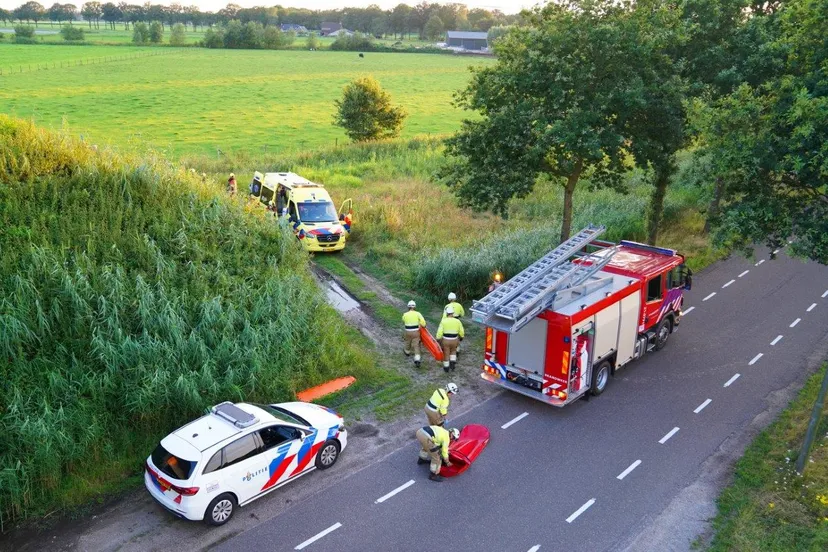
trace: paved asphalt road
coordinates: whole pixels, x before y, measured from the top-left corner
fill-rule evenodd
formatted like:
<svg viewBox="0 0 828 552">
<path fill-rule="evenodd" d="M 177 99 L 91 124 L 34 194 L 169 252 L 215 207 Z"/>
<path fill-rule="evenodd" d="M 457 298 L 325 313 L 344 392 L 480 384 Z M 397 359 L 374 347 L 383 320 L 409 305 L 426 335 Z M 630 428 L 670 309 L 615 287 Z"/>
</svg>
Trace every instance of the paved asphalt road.
<svg viewBox="0 0 828 552">
<path fill-rule="evenodd" d="M 715 265 L 696 278 L 685 304 L 686 315 L 664 350 L 649 355 L 619 371 L 602 396 L 557 409 L 514 393 L 503 393 L 465 414 L 453 424 L 481 423 L 493 432 L 489 445 L 469 472 L 438 484 L 427 480 L 428 467 L 416 465 L 417 449 L 412 430 L 412 443 L 293 507 L 285 513 L 221 544 L 218 550 L 239 551 L 267 550 L 416 551 L 435 548 L 453 551 L 597 551 L 613 549 L 631 541 L 659 515 L 681 491 L 700 477 L 703 464 L 727 439 L 745 432 L 755 416 L 767 409 L 768 396 L 802 378 L 808 356 L 828 335 L 828 267 L 790 259 L 781 252 L 777 260 L 756 263 L 738 257 Z M 410 481 L 415 482 L 379 504 L 375 501 Z M 505 429 L 500 427 L 524 413 L 528 414 Z"/>
</svg>

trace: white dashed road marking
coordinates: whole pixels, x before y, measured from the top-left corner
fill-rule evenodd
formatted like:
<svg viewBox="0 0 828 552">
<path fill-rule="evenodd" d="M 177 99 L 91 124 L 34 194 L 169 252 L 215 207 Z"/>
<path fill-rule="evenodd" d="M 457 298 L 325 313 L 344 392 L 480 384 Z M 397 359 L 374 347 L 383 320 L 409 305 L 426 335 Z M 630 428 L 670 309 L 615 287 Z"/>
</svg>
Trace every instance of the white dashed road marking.
<svg viewBox="0 0 828 552">
<path fill-rule="evenodd" d="M 798 318 L 792 322 L 789 327 L 792 328 L 796 326 L 801 320 L 801 318 Z"/>
<path fill-rule="evenodd" d="M 769 344 L 772 345 L 772 346 L 778 343 L 783 337 L 783 335 L 779 335 Z"/>
<path fill-rule="evenodd" d="M 706 301 L 710 299 L 716 295 L 716 292 L 713 292 L 707 296 L 702 300 L 705 301 Z"/>
<path fill-rule="evenodd" d="M 744 271 L 737 276 L 740 278 L 744 276 L 749 273 L 749 270 L 746 270 Z"/>
<path fill-rule="evenodd" d="M 756 363 L 763 355 L 763 353 L 758 353 L 749 363 L 749 365 L 752 365 Z"/>
<path fill-rule="evenodd" d="M 634 462 L 620 474 L 617 477 L 618 480 L 622 480 L 630 473 L 639 465 L 643 462 L 639 459 Z"/>
<path fill-rule="evenodd" d="M 725 288 L 735 283 L 735 280 L 733 279 L 723 285 L 722 288 Z"/>
<path fill-rule="evenodd" d="M 567 523 L 571 523 L 595 503 L 595 498 L 593 498 L 588 501 L 575 512 L 569 516 L 566 520 Z"/>
<path fill-rule="evenodd" d="M 763 259 L 761 260 L 756 263 L 755 262 L 755 266 L 758 266 L 765 262 L 765 260 Z"/>
<path fill-rule="evenodd" d="M 723 387 L 728 387 L 740 377 L 740 375 L 741 374 L 737 373 L 729 379 L 724 385 Z"/>
<path fill-rule="evenodd" d="M 502 429 L 506 429 L 524 418 L 529 415 L 528 412 L 525 412 L 501 426 Z"/>
<path fill-rule="evenodd" d="M 806 312 L 809 312 L 813 310 L 817 305 L 817 303 L 812 303 L 806 310 Z"/>
<path fill-rule="evenodd" d="M 414 480 L 410 480 L 404 484 L 383 496 L 376 500 L 375 503 L 381 503 L 385 501 L 394 496 L 400 492 L 416 483 Z"/>
<path fill-rule="evenodd" d="M 826 290 L 821 296 L 821 298 L 824 298 L 828 296 L 828 290 Z"/>
<path fill-rule="evenodd" d="M 660 441 L 659 439 L 659 443 L 662 444 L 666 443 L 674 434 L 678 432 L 680 428 L 678 427 L 674 427 L 671 431 L 666 434 Z"/>
<path fill-rule="evenodd" d="M 780 249 L 777 249 L 771 252 L 773 253 L 770 254 L 774 255 L 778 254 L 779 250 Z"/>
<path fill-rule="evenodd" d="M 536 552 L 540 549 L 540 545 L 536 545 L 534 546 L 527 551 L 529 552 Z"/>
<path fill-rule="evenodd" d="M 696 308 L 693 306 L 692 306 L 686 310 L 685 309 L 682 313 L 682 315 L 686 315 L 687 314 Z"/>
<path fill-rule="evenodd" d="M 342 525 L 341 523 L 337 523 L 321 532 L 307 540 L 295 547 L 295 550 L 301 550 L 318 540 L 330 533 L 341 527 Z"/>
<path fill-rule="evenodd" d="M 694 410 L 694 413 L 698 414 L 699 413 L 707 406 L 712 402 L 712 401 L 713 400 L 708 398 Z"/>
</svg>

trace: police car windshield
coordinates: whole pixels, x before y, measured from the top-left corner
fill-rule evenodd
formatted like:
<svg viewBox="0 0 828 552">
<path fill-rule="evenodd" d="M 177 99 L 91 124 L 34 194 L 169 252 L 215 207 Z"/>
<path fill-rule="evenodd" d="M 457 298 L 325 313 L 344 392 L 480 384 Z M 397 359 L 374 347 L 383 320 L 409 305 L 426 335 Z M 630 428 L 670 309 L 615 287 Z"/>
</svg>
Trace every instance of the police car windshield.
<svg viewBox="0 0 828 552">
<path fill-rule="evenodd" d="M 337 222 L 337 213 L 332 202 L 301 202 L 298 204 L 299 212 L 299 217 L 302 222 L 310 223 Z"/>
</svg>

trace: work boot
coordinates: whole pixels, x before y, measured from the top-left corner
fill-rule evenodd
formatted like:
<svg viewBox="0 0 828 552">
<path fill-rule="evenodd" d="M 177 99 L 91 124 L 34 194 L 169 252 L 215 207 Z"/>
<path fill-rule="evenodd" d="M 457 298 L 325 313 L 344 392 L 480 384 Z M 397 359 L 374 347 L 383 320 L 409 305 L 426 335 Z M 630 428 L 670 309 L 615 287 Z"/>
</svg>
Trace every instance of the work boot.
<svg viewBox="0 0 828 552">
<path fill-rule="evenodd" d="M 421 364 L 421 361 L 414 361 L 415 366 L 416 368 L 420 368 Z"/>
<path fill-rule="evenodd" d="M 450 370 L 453 371 L 454 371 L 456 367 L 456 363 L 455 361 L 451 361 L 450 364 Z"/>
<path fill-rule="evenodd" d="M 431 475 L 430 473 L 429 479 L 432 481 L 438 482 L 442 482 L 444 478 L 444 477 L 441 476 L 437 474 L 432 473 Z"/>
<path fill-rule="evenodd" d="M 404 351 L 405 356 L 407 357 L 411 356 L 411 353 L 406 351 Z"/>
<path fill-rule="evenodd" d="M 448 366 L 444 366 L 444 368 L 443 366 L 444 372 L 448 373 L 450 369 Z"/>
<path fill-rule="evenodd" d="M 429 463 L 429 460 L 421 459 L 423 458 L 418 458 L 417 463 L 419 465 L 425 464 Z"/>
</svg>

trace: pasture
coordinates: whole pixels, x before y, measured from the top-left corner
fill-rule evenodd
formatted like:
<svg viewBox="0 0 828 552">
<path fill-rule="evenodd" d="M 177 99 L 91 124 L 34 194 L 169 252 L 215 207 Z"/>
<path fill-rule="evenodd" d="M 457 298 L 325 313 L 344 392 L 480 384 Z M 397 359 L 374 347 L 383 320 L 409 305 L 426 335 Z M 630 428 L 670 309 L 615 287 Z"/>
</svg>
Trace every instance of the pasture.
<svg viewBox="0 0 828 552">
<path fill-rule="evenodd" d="M 151 147 L 175 157 L 185 154 L 218 155 L 218 151 L 285 152 L 343 143 L 345 133 L 331 124 L 334 104 L 345 84 L 357 76 L 372 74 L 410 114 L 402 136 L 449 133 L 456 130 L 464 113 L 452 106 L 452 94 L 469 80 L 468 65 L 488 63 L 492 60 L 424 54 L 367 53 L 363 59 L 353 52 L 164 49 L 164 55 L 20 73 L 0 76 L 0 112 L 33 120 L 36 124 L 52 128 L 67 126 L 72 134 L 79 134 L 96 143 L 139 149 Z M 20 46 L 1 44 L 0 63 L 25 56 L 28 63 L 53 65 L 57 56 L 115 56 L 134 52 L 120 47 Z"/>
</svg>

